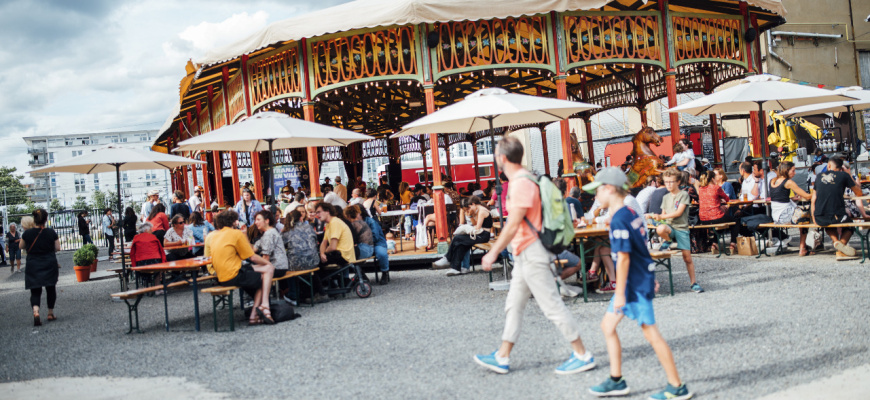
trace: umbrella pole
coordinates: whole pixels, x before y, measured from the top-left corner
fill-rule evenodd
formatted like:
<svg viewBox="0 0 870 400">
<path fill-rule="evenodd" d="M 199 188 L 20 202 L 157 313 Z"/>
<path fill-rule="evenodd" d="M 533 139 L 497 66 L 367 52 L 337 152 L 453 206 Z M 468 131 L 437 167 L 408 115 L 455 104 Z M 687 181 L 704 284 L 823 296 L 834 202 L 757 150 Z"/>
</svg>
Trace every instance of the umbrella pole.
<svg viewBox="0 0 870 400">
<path fill-rule="evenodd" d="M 273 150 L 273 141 L 275 141 L 271 139 L 267 141 L 269 146 L 268 155 L 269 177 L 269 189 L 272 193 L 270 200 L 270 211 L 274 213 L 275 200 L 276 194 L 274 188 L 274 173 Z"/>
<path fill-rule="evenodd" d="M 122 280 L 123 284 L 123 291 L 127 290 L 128 277 L 125 259 L 124 241 L 123 222 L 122 227 L 119 231 L 120 241 L 120 249 L 122 268 L 122 272 L 124 279 Z M 123 214 L 121 198 L 121 181 L 120 168 L 121 164 L 114 164 L 116 171 L 117 196 L 118 218 L 122 218 Z"/>
<path fill-rule="evenodd" d="M 495 186 L 497 201 L 502 230 L 506 223 L 502 201 L 502 191 L 503 191 L 500 180 L 499 169 L 496 160 L 495 152 L 494 133 L 493 122 L 494 116 L 487 117 L 489 122 L 490 130 L 491 149 L 493 154 L 493 165 L 495 176 Z M 503 273 L 506 281 L 508 278 L 508 273 L 506 264 L 503 260 Z"/>
<path fill-rule="evenodd" d="M 769 195 L 769 189 L 767 185 L 767 180 L 766 176 L 769 171 L 768 156 L 769 147 L 768 146 L 766 131 L 764 121 L 763 107 L 762 102 L 758 102 L 758 108 L 759 132 L 762 142 L 762 173 L 761 184 L 765 189 L 765 193 Z M 767 215 L 772 216 L 770 203 L 765 203 L 765 207 Z M 772 229 L 768 229 L 768 245 L 772 239 Z M 763 201 L 767 199 L 759 199 Z"/>
</svg>

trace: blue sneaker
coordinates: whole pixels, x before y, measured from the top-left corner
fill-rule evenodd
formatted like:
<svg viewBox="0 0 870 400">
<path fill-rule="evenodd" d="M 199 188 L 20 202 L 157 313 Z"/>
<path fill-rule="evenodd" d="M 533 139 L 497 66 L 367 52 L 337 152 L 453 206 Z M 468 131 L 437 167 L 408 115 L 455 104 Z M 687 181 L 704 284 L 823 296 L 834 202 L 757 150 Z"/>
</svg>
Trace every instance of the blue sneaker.
<svg viewBox="0 0 870 400">
<path fill-rule="evenodd" d="M 670 246 L 672 243 L 669 241 L 663 241 L 659 249 L 661 251 L 668 251 Z"/>
<path fill-rule="evenodd" d="M 572 351 L 570 358 L 554 370 L 556 374 L 564 375 L 568 375 L 589 370 L 596 366 L 594 359 L 590 354 L 588 362 L 576 357 L 576 353 Z"/>
<path fill-rule="evenodd" d="M 493 371 L 500 374 L 505 374 L 509 372 L 509 364 L 499 364 L 496 358 L 497 350 L 492 353 L 487 355 L 476 355 L 473 357 L 475 362 L 480 365 Z"/>
<path fill-rule="evenodd" d="M 690 399 L 693 395 L 693 393 L 689 392 L 687 386 L 684 384 L 678 387 L 675 387 L 670 384 L 667 384 L 666 388 L 662 391 L 658 393 L 654 394 L 649 397 L 650 400 L 685 400 Z"/>
<path fill-rule="evenodd" d="M 691 289 L 693 292 L 700 293 L 704 292 L 704 289 L 697 283 L 695 283 L 691 285 Z"/>
<path fill-rule="evenodd" d="M 624 396 L 629 394 L 630 390 L 624 378 L 620 378 L 619 382 L 615 382 L 609 377 L 601 384 L 590 388 L 589 391 L 592 395 L 599 397 Z"/>
</svg>

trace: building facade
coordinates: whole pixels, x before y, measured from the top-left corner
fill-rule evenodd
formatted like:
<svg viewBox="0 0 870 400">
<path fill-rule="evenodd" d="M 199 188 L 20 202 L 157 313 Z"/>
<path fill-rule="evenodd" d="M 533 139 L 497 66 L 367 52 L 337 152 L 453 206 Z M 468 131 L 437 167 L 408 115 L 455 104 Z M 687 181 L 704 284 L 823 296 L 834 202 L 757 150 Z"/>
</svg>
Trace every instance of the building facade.
<svg viewBox="0 0 870 400">
<path fill-rule="evenodd" d="M 138 130 L 91 133 L 59 134 L 25 137 L 30 157 L 29 164 L 33 169 L 64 161 L 96 150 L 109 145 L 146 150 L 151 150 L 150 144 L 157 136 L 157 130 Z M 28 197 L 35 202 L 49 202 L 55 198 L 66 207 L 71 207 L 80 195 L 89 200 L 97 189 L 104 192 L 117 192 L 117 183 L 115 173 L 104 173 L 92 175 L 65 173 L 32 174 L 34 182 L 28 186 Z M 165 170 L 142 170 L 121 172 L 123 200 L 142 202 L 148 190 L 157 189 L 161 191 L 161 196 L 165 198 L 170 186 L 169 172 Z"/>
</svg>

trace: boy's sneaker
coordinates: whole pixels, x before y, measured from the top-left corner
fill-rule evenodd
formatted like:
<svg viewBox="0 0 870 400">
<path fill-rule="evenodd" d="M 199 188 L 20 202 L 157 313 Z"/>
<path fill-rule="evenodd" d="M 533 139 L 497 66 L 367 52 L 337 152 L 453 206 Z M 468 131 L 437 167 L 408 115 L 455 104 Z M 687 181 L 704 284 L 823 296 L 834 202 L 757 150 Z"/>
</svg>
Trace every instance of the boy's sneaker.
<svg viewBox="0 0 870 400">
<path fill-rule="evenodd" d="M 669 250 L 671 243 L 670 241 L 663 241 L 659 249 L 661 251 L 665 251 Z"/>
<path fill-rule="evenodd" d="M 461 275 L 462 273 L 461 271 L 450 268 L 451 269 L 448 269 L 445 275 L 448 276 L 452 276 Z"/>
<path fill-rule="evenodd" d="M 584 355 L 586 359 L 578 358 L 576 352 L 572 352 L 570 358 L 561 365 L 555 369 L 555 374 L 568 375 L 589 370 L 596 366 L 594 359 L 588 351 Z"/>
<path fill-rule="evenodd" d="M 650 400 L 683 400 L 690 399 L 693 395 L 693 393 L 689 392 L 685 383 L 678 387 L 675 387 L 669 384 L 667 384 L 666 388 L 662 391 L 658 393 L 654 394 L 649 397 Z"/>
<path fill-rule="evenodd" d="M 596 292 L 600 294 L 613 293 L 615 290 L 615 284 L 612 282 L 608 282 L 606 285 L 596 290 Z"/>
<path fill-rule="evenodd" d="M 501 374 L 505 374 L 509 372 L 509 363 L 502 364 L 498 362 L 496 354 L 497 350 L 492 353 L 487 355 L 476 355 L 473 357 L 475 362 L 480 365 L 497 373 Z"/>
<path fill-rule="evenodd" d="M 591 387 L 588 391 L 593 395 L 599 397 L 624 396 L 629 394 L 630 390 L 624 378 L 620 378 L 619 382 L 614 382 L 609 376 L 604 382 L 598 385 Z"/>
<path fill-rule="evenodd" d="M 696 293 L 700 293 L 704 292 L 704 289 L 697 283 L 695 283 L 691 285 L 691 290 Z"/>
</svg>

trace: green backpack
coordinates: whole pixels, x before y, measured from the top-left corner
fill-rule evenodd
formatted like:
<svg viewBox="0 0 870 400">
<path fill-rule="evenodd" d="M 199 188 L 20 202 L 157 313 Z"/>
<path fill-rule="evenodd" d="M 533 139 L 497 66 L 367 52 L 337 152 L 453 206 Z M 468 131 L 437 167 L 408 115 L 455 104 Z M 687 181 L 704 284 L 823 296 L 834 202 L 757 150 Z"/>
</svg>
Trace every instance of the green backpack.
<svg viewBox="0 0 870 400">
<path fill-rule="evenodd" d="M 573 223 L 567 203 L 564 199 L 561 192 L 549 178 L 544 176 L 537 177 L 526 173 L 526 177 L 538 186 L 541 200 L 542 230 L 540 232 L 527 218 L 524 218 L 529 227 L 535 232 L 546 249 L 554 254 L 558 254 L 565 250 L 569 247 L 575 236 Z"/>
</svg>

